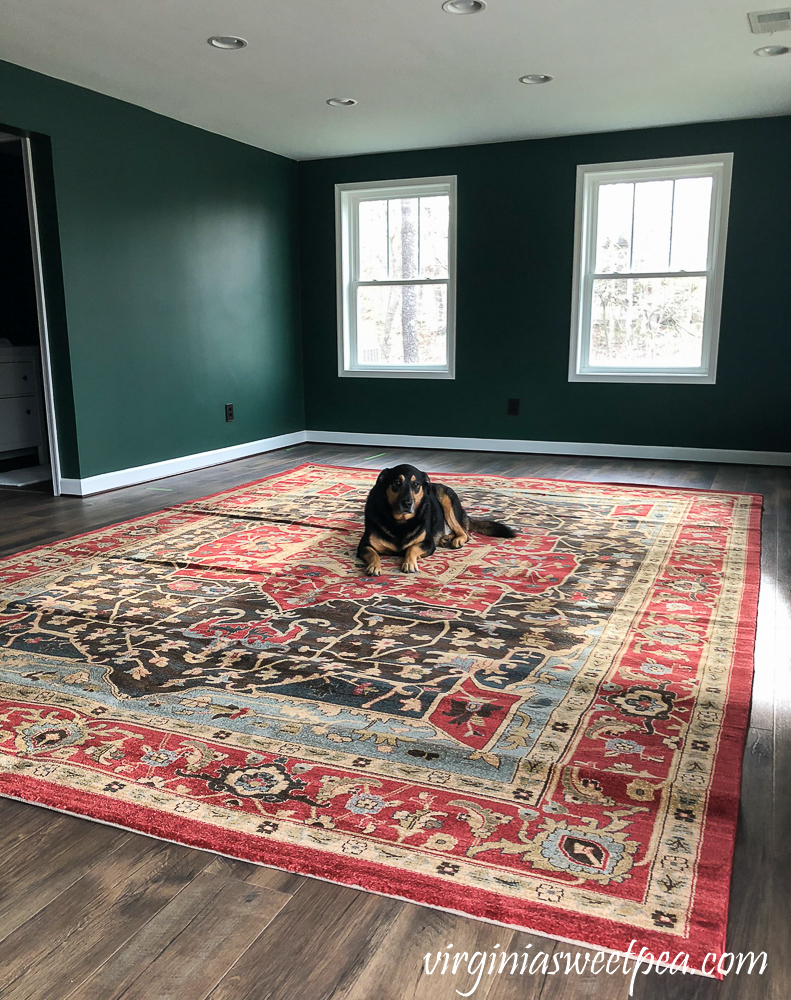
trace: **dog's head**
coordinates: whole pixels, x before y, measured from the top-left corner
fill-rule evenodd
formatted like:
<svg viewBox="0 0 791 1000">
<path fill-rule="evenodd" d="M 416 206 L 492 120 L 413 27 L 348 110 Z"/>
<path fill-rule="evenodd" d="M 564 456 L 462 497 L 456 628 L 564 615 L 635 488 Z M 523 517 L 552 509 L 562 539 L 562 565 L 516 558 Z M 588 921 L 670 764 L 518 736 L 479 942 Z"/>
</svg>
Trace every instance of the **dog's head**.
<svg viewBox="0 0 791 1000">
<path fill-rule="evenodd" d="M 430 481 L 428 475 L 411 465 L 403 464 L 391 469 L 384 469 L 379 475 L 376 486 L 383 491 L 388 505 L 395 520 L 402 522 L 414 517 L 425 497 L 426 488 Z"/>
</svg>

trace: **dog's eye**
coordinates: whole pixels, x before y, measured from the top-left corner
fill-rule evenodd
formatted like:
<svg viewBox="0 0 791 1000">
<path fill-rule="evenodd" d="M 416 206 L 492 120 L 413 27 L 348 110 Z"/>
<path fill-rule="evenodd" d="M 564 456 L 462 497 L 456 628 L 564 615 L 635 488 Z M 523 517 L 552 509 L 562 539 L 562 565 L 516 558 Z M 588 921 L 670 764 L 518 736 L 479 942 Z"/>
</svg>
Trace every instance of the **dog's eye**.
<svg viewBox="0 0 791 1000">
<path fill-rule="evenodd" d="M 415 492 L 415 493 L 419 491 L 419 485 L 416 481 L 412 481 L 411 485 L 412 487 L 413 492 Z"/>
</svg>

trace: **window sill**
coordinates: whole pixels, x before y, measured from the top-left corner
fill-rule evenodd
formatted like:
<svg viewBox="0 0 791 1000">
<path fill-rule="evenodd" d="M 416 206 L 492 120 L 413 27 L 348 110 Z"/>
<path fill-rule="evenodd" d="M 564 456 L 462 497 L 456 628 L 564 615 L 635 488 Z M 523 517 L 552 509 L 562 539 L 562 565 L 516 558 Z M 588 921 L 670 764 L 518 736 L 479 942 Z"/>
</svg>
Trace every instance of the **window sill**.
<svg viewBox="0 0 791 1000">
<path fill-rule="evenodd" d="M 575 372 L 569 373 L 568 382 L 630 383 L 687 384 L 716 384 L 716 375 L 708 373 L 698 373 L 660 372 L 653 373 L 645 372 Z"/>
<path fill-rule="evenodd" d="M 396 378 L 419 379 L 431 379 L 448 380 L 455 379 L 455 373 L 449 370 L 405 369 L 347 369 L 338 371 L 339 377 L 366 378 Z"/>
</svg>

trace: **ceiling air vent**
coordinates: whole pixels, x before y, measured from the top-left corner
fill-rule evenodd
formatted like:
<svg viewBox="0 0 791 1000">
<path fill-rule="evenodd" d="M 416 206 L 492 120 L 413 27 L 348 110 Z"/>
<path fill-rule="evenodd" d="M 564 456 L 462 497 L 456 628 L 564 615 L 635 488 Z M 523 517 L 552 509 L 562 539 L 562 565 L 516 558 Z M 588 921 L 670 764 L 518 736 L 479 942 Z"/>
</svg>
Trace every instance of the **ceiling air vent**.
<svg viewBox="0 0 791 1000">
<path fill-rule="evenodd" d="M 769 33 L 791 29 L 791 8 L 747 13 L 751 29 L 754 34 Z"/>
</svg>

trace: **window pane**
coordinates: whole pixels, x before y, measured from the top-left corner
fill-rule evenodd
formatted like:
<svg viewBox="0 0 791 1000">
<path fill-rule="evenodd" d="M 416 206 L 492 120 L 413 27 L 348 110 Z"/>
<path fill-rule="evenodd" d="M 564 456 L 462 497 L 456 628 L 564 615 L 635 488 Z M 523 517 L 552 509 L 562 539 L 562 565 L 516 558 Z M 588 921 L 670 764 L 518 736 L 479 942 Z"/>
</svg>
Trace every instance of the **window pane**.
<svg viewBox="0 0 791 1000">
<path fill-rule="evenodd" d="M 634 184 L 630 183 L 600 184 L 598 193 L 597 241 L 595 271 L 599 273 L 607 273 L 628 271 L 630 266 L 631 250 L 632 213 L 634 190 Z"/>
<path fill-rule="evenodd" d="M 358 288 L 357 309 L 357 363 L 364 366 L 447 365 L 447 286 L 443 284 L 432 285 L 396 285 L 366 286 Z"/>
<path fill-rule="evenodd" d="M 683 178 L 676 181 L 674 202 L 671 258 L 671 270 L 699 271 L 707 269 L 709 227 L 713 182 L 712 177 L 701 177 Z"/>
<path fill-rule="evenodd" d="M 420 278 L 447 278 L 448 274 L 449 203 L 449 196 L 444 196 L 424 197 L 419 199 L 420 205 L 419 250 L 420 254 L 419 267 Z"/>
<path fill-rule="evenodd" d="M 702 355 L 702 336 L 706 289 L 706 279 L 701 277 L 667 277 L 656 279 L 613 278 L 594 279 L 592 299 L 589 364 L 595 367 L 700 367 Z"/>
<path fill-rule="evenodd" d="M 362 201 L 359 206 L 359 226 L 360 280 L 412 279 L 417 278 L 446 278 L 448 273 L 448 248 L 449 196 L 440 196 Z"/>
<path fill-rule="evenodd" d="M 664 271 L 669 270 L 671 226 L 674 182 L 670 180 L 660 180 L 635 183 L 633 239 L 631 270 L 638 272 Z"/>
<path fill-rule="evenodd" d="M 388 278 L 388 203 L 386 199 L 372 201 L 362 201 L 359 205 L 359 234 L 360 280 L 382 280 Z"/>
</svg>

